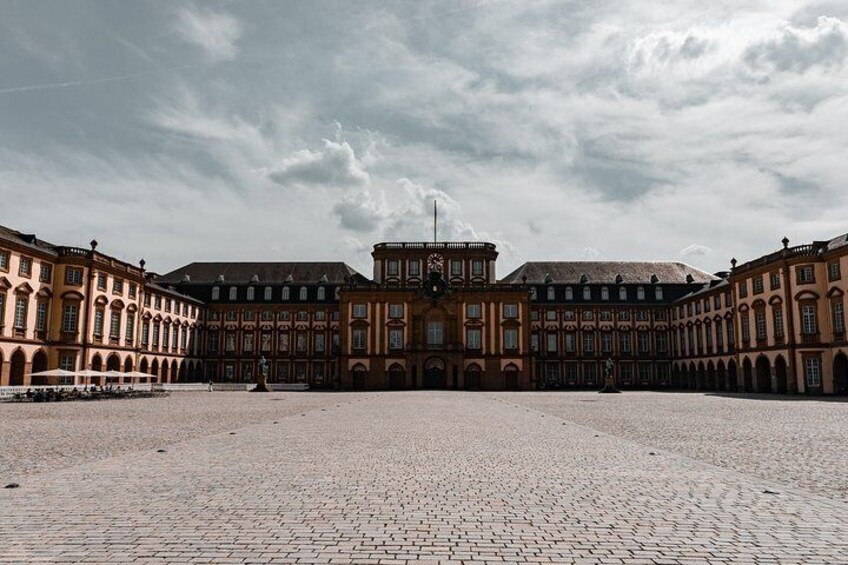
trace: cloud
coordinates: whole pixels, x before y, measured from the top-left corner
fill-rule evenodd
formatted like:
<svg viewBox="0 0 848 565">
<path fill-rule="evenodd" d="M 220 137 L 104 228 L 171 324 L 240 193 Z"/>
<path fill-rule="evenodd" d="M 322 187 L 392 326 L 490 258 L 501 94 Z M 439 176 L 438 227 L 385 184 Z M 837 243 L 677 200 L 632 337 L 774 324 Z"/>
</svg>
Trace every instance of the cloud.
<svg viewBox="0 0 848 565">
<path fill-rule="evenodd" d="M 236 43 L 242 34 L 242 25 L 236 18 L 229 14 L 222 12 L 215 12 L 207 8 L 191 4 L 180 9 L 177 13 L 174 29 L 181 39 L 186 42 L 202 48 L 210 59 L 216 61 L 233 60 L 239 52 Z"/>
<path fill-rule="evenodd" d="M 680 250 L 679 255 L 683 257 L 702 257 L 711 253 L 712 253 L 712 249 L 706 246 L 701 245 L 697 244 L 691 244 Z"/>
<path fill-rule="evenodd" d="M 316 151 L 306 149 L 298 151 L 283 160 L 281 164 L 269 174 L 270 179 L 279 185 L 301 184 L 305 185 L 348 186 L 366 186 L 370 181 L 369 174 L 364 170 L 358 161 L 351 146 L 345 140 L 339 143 L 325 139 L 323 149 Z"/>
<path fill-rule="evenodd" d="M 744 54 L 744 59 L 748 65 L 757 70 L 804 73 L 814 66 L 820 66 L 826 68 L 842 66 L 848 54 L 848 25 L 837 18 L 822 16 L 817 19 L 817 26 L 810 28 L 796 28 L 786 23 L 777 38 L 751 45 Z"/>
</svg>

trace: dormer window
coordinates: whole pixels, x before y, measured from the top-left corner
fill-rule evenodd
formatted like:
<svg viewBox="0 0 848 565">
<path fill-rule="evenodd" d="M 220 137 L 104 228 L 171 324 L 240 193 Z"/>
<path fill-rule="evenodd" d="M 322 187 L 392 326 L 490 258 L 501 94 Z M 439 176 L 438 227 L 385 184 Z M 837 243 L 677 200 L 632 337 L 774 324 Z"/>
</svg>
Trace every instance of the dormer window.
<svg viewBox="0 0 848 565">
<path fill-rule="evenodd" d="M 583 299 L 586 300 L 591 300 L 591 290 L 589 286 L 584 286 L 583 289 Z"/>
<path fill-rule="evenodd" d="M 547 300 L 550 301 L 554 301 L 555 299 L 555 287 L 551 286 L 547 286 Z"/>
<path fill-rule="evenodd" d="M 303 286 L 301 286 L 299 292 L 299 300 L 303 301 L 307 300 L 307 287 Z"/>
<path fill-rule="evenodd" d="M 450 276 L 462 276 L 462 260 L 450 260 Z"/>
<path fill-rule="evenodd" d="M 569 286 L 565 288 L 565 299 L 568 300 L 572 300 L 574 299 L 572 287 Z"/>
<path fill-rule="evenodd" d="M 626 287 L 620 287 L 619 290 L 619 300 L 624 301 L 628 299 L 627 291 Z"/>
<path fill-rule="evenodd" d="M 663 290 L 661 286 L 656 286 L 655 289 L 655 299 L 659 301 L 664 299 L 663 298 Z"/>
<path fill-rule="evenodd" d="M 322 301 L 325 299 L 325 288 L 322 286 L 317 288 L 317 300 Z"/>
<path fill-rule="evenodd" d="M 395 277 L 399 275 L 399 260 L 389 260 L 387 263 L 387 276 Z"/>
<path fill-rule="evenodd" d="M 530 291 L 531 293 L 531 300 L 533 301 L 537 300 L 537 295 L 538 297 L 537 291 L 537 287 L 533 286 L 535 287 L 531 287 Z"/>
<path fill-rule="evenodd" d="M 290 300 L 290 287 L 285 286 L 287 287 L 283 287 L 282 292 L 282 297 L 281 295 L 282 300 L 286 301 Z"/>
<path fill-rule="evenodd" d="M 229 292 L 229 300 L 233 301 L 237 300 L 237 288 L 235 287 L 230 287 Z"/>
<path fill-rule="evenodd" d="M 254 300 L 255 294 L 255 290 L 253 286 L 247 288 L 247 290 L 246 297 L 248 301 L 250 301 Z"/>
<path fill-rule="evenodd" d="M 213 301 L 216 301 L 220 299 L 220 287 L 216 286 L 212 288 L 212 291 L 211 296 Z"/>
<path fill-rule="evenodd" d="M 410 260 L 408 263 L 408 275 L 412 277 L 416 277 L 420 276 L 421 272 L 421 264 L 419 260 Z"/>
<path fill-rule="evenodd" d="M 605 301 L 609 300 L 609 289 L 606 285 L 601 288 L 601 301 Z"/>
<path fill-rule="evenodd" d="M 478 259 L 474 259 L 476 260 L 472 260 L 472 276 L 479 277 L 483 276 L 484 272 L 484 268 L 483 261 Z"/>
<path fill-rule="evenodd" d="M 272 287 L 268 286 L 267 285 L 264 289 L 264 300 L 269 301 L 272 299 Z"/>
<path fill-rule="evenodd" d="M 638 287 L 637 288 L 637 300 L 645 300 L 645 292 L 644 287 L 640 286 Z"/>
</svg>

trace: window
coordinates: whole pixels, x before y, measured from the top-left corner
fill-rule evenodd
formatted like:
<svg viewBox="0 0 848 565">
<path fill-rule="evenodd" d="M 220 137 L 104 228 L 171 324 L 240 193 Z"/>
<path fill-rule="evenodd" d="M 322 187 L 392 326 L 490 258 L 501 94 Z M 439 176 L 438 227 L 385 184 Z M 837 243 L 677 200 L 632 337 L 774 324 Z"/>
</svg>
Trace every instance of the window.
<svg viewBox="0 0 848 565">
<path fill-rule="evenodd" d="M 797 278 L 798 284 L 806 284 L 815 282 L 814 274 L 814 270 L 812 265 L 805 265 L 803 266 L 796 267 Z"/>
<path fill-rule="evenodd" d="M 48 303 L 42 300 L 37 303 L 37 307 L 35 329 L 37 331 L 42 332 L 46 330 L 47 322 L 47 311 Z"/>
<path fill-rule="evenodd" d="M 428 346 L 439 346 L 443 345 L 443 325 L 441 321 L 432 321 L 427 323 L 427 342 Z"/>
<path fill-rule="evenodd" d="M 217 331 L 210 331 L 207 335 L 207 341 L 208 349 L 209 353 L 218 353 L 218 337 L 219 335 Z"/>
<path fill-rule="evenodd" d="M 838 261 L 828 264 L 828 273 L 829 281 L 833 281 L 840 280 L 841 278 L 840 263 Z"/>
<path fill-rule="evenodd" d="M 547 333 L 546 336 L 546 351 L 550 353 L 554 353 L 558 350 L 557 343 L 557 335 L 554 333 Z"/>
<path fill-rule="evenodd" d="M 748 294 L 747 289 L 747 281 L 743 281 L 738 284 L 738 289 L 739 297 L 742 298 L 746 298 Z"/>
<path fill-rule="evenodd" d="M 237 288 L 235 287 L 230 287 L 229 290 L 229 301 L 233 301 L 237 300 Z"/>
<path fill-rule="evenodd" d="M 254 335 L 251 333 L 245 333 L 243 337 L 243 351 L 248 352 L 252 352 L 254 348 Z"/>
<path fill-rule="evenodd" d="M 726 322 L 727 348 L 728 353 L 733 351 L 735 344 L 735 334 L 734 327 L 732 318 L 725 321 Z"/>
<path fill-rule="evenodd" d="M 158 348 L 160 340 L 160 325 L 157 321 L 153 324 L 152 339 L 152 345 L 154 348 Z"/>
<path fill-rule="evenodd" d="M 803 304 L 801 307 L 802 329 L 802 333 L 806 335 L 814 335 L 818 333 L 816 314 L 816 309 L 814 304 Z"/>
<path fill-rule="evenodd" d="M 650 336 L 648 332 L 641 331 L 637 334 L 639 354 L 646 354 L 650 352 Z"/>
<path fill-rule="evenodd" d="M 260 314 L 260 319 L 263 321 L 273 321 L 273 312 L 268 310 L 262 310 Z"/>
<path fill-rule="evenodd" d="M 510 319 L 514 319 L 518 317 L 518 305 L 514 303 L 508 303 L 503 305 L 504 317 Z"/>
<path fill-rule="evenodd" d="M 52 265 L 42 262 L 40 266 L 40 270 L 39 281 L 45 283 L 50 283 L 52 278 Z"/>
<path fill-rule="evenodd" d="M 189 331 L 188 328 L 184 328 L 183 327 L 182 332 L 180 339 L 180 345 L 181 349 L 185 350 L 186 348 L 188 336 Z"/>
<path fill-rule="evenodd" d="M 484 268 L 483 261 L 478 259 L 474 259 L 471 264 L 472 266 L 472 276 L 478 277 L 482 277 L 484 273 Z"/>
<path fill-rule="evenodd" d="M 641 300 L 639 301 L 645 300 L 645 292 L 644 287 L 640 286 L 638 287 L 637 288 L 637 300 Z"/>
<path fill-rule="evenodd" d="M 779 272 L 775 271 L 776 272 L 771 272 L 769 276 L 770 280 L 770 289 L 775 290 L 780 289 L 781 285 L 780 276 Z"/>
<path fill-rule="evenodd" d="M 299 290 L 299 300 L 303 301 L 307 300 L 308 293 L 307 288 L 308 287 L 302 286 Z"/>
<path fill-rule="evenodd" d="M 583 295 L 583 300 L 591 300 L 591 291 L 590 287 L 586 286 L 584 286 L 582 291 Z"/>
<path fill-rule="evenodd" d="M 725 299 L 724 303 L 726 308 L 730 308 L 732 305 L 732 293 L 729 291 L 725 293 Z"/>
<path fill-rule="evenodd" d="M 601 351 L 604 353 L 612 353 L 612 332 L 601 332 Z"/>
<path fill-rule="evenodd" d="M 540 318 L 540 312 L 534 309 L 532 310 L 531 311 L 531 320 L 534 321 L 538 321 Z"/>
<path fill-rule="evenodd" d="M 833 330 L 835 333 L 844 334 L 845 330 L 844 313 L 844 309 L 841 297 L 834 300 L 831 305 L 831 309 L 833 326 Z"/>
<path fill-rule="evenodd" d="M 285 286 L 287 287 L 283 287 L 281 296 L 282 300 L 286 301 L 290 300 L 290 287 Z"/>
<path fill-rule="evenodd" d="M 97 289 L 104 291 L 107 289 L 107 275 L 104 273 L 98 273 L 97 278 Z"/>
<path fill-rule="evenodd" d="M 117 310 L 113 310 L 110 314 L 110 339 L 116 341 L 120 339 L 120 333 L 121 313 Z"/>
<path fill-rule="evenodd" d="M 142 332 L 141 341 L 142 345 L 146 347 L 149 343 L 150 323 L 146 320 L 142 325 Z M 210 351 L 212 351 L 211 344 L 210 346 Z M 210 332 L 210 341 L 212 334 Z M 215 335 L 217 336 L 217 332 Z"/>
<path fill-rule="evenodd" d="M 594 352 L 595 348 L 595 341 L 593 333 L 583 333 L 583 353 L 590 353 Z"/>
<path fill-rule="evenodd" d="M 260 336 L 260 350 L 263 352 L 270 352 L 272 347 L 272 338 L 271 334 L 267 332 L 263 332 Z"/>
<path fill-rule="evenodd" d="M 279 320 L 283 321 L 287 321 L 291 319 L 291 312 L 287 310 L 283 310 L 279 312 L 278 316 Z"/>
<path fill-rule="evenodd" d="M 609 300 L 609 291 L 608 287 L 604 286 L 602 287 L 601 288 L 601 301 L 605 301 Z"/>
<path fill-rule="evenodd" d="M 481 318 L 481 304 L 466 304 L 466 317 L 470 319 L 477 319 Z"/>
<path fill-rule="evenodd" d="M 806 385 L 811 388 L 819 388 L 821 385 L 821 374 L 820 359 L 817 357 L 806 357 L 804 361 Z"/>
<path fill-rule="evenodd" d="M 646 310 L 637 310 L 636 313 L 636 320 L 639 321 L 647 321 L 648 319 L 648 311 Z"/>
<path fill-rule="evenodd" d="M 518 349 L 518 329 L 504 329 L 504 348 L 507 350 L 514 350 Z"/>
<path fill-rule="evenodd" d="M 539 351 L 539 336 L 536 332 L 531 335 L 531 342 L 530 346 L 532 352 L 536 352 Z"/>
<path fill-rule="evenodd" d="M 766 323 L 766 319 L 765 310 L 762 308 L 758 308 L 755 312 L 755 326 L 756 338 L 758 342 L 763 342 L 767 340 Z"/>
<path fill-rule="evenodd" d="M 309 317 L 307 311 L 302 311 L 302 310 L 297 312 L 296 319 L 299 321 L 308 321 Z"/>
<path fill-rule="evenodd" d="M 466 331 L 466 347 L 469 349 L 477 350 L 481 349 L 481 330 L 478 328 L 468 328 Z"/>
<path fill-rule="evenodd" d="M 65 304 L 63 311 L 63 332 L 70 333 L 77 333 L 78 324 L 79 305 L 74 303 L 75 304 Z"/>
<path fill-rule="evenodd" d="M 632 349 L 632 343 L 631 334 L 627 332 L 623 332 L 619 334 L 619 350 L 621 354 L 625 355 L 631 353 Z"/>
<path fill-rule="evenodd" d="M 744 312 L 740 320 L 741 326 L 741 338 L 744 343 L 748 343 L 750 340 L 750 320 L 749 316 L 747 312 Z"/>
<path fill-rule="evenodd" d="M 74 355 L 70 354 L 61 354 L 60 357 L 60 369 L 68 371 L 75 371 L 75 359 Z"/>
<path fill-rule="evenodd" d="M 112 290 L 113 294 L 121 295 L 123 294 L 124 280 L 117 277 L 113 279 L 113 288 Z"/>
<path fill-rule="evenodd" d="M 546 310 L 546 320 L 551 321 L 556 321 L 557 319 L 557 311 L 554 309 L 550 309 Z"/>
<path fill-rule="evenodd" d="M 784 329 L 782 307 L 779 305 L 775 305 L 773 308 L 773 315 L 774 333 L 776 338 L 784 338 Z"/>
<path fill-rule="evenodd" d="M 9 252 L 5 251 L 0 251 L 0 270 L 8 272 L 9 268 L 9 262 L 10 256 Z"/>
<path fill-rule="evenodd" d="M 399 276 L 399 260 L 389 260 L 387 263 L 387 276 L 394 277 Z"/>
<path fill-rule="evenodd" d="M 395 351 L 403 349 L 403 329 L 391 329 L 389 332 L 389 349 Z"/>
<path fill-rule="evenodd" d="M 593 321 L 594 319 L 594 312 L 591 310 L 582 310 L 581 315 L 581 319 L 584 321 Z"/>
<path fill-rule="evenodd" d="M 619 300 L 624 301 L 628 299 L 627 291 L 626 287 L 621 286 L 623 287 L 619 287 Z"/>
<path fill-rule="evenodd" d="M 656 349 L 658 354 L 663 354 L 667 353 L 667 334 L 664 332 L 657 332 L 655 336 L 656 342 Z"/>
<path fill-rule="evenodd" d="M 325 334 L 321 333 L 316 333 L 314 336 L 314 351 L 317 353 L 322 353 L 326 350 L 325 344 L 326 346 L 326 338 Z"/>
<path fill-rule="evenodd" d="M 225 320 L 230 321 L 236 321 L 238 318 L 238 312 L 235 310 L 227 310 L 225 313 Z"/>
<path fill-rule="evenodd" d="M 317 290 L 317 297 L 316 295 L 317 300 L 321 301 L 325 300 L 325 296 L 326 290 L 325 292 L 325 287 L 321 286 L 319 286 Z"/>
<path fill-rule="evenodd" d="M 356 319 L 362 319 L 366 318 L 366 304 L 352 304 L 352 317 Z"/>
<path fill-rule="evenodd" d="M 366 342 L 366 333 L 364 329 L 354 329 L 352 333 L 352 348 L 355 350 L 364 350 Z"/>
<path fill-rule="evenodd" d="M 22 256 L 20 259 L 19 268 L 19 276 L 21 276 L 29 278 L 32 273 L 32 258 Z"/>
<path fill-rule="evenodd" d="M 694 305 L 694 311 L 696 316 L 701 314 L 701 304 L 700 302 L 696 302 Z"/>
<path fill-rule="evenodd" d="M 574 299 L 573 295 L 573 291 L 572 287 L 569 286 L 565 288 L 565 299 L 568 300 L 572 300 Z"/>
<path fill-rule="evenodd" d="M 326 311 L 324 310 L 318 310 L 314 311 L 314 317 L 315 321 L 322 321 L 326 320 Z"/>
<path fill-rule="evenodd" d="M 131 299 L 135 299 L 137 294 L 137 285 L 134 283 L 130 283 L 128 289 L 128 297 Z"/>
<path fill-rule="evenodd" d="M 450 260 L 450 276 L 462 276 L 462 260 Z"/>
<path fill-rule="evenodd" d="M 389 318 L 396 319 L 400 319 L 404 317 L 404 304 L 389 304 Z"/>
<path fill-rule="evenodd" d="M 764 282 L 762 276 L 758 276 L 753 278 L 753 292 L 755 295 L 764 292 Z"/>
<path fill-rule="evenodd" d="M 554 301 L 556 297 L 555 287 L 551 286 L 547 286 L 547 300 L 550 301 Z"/>
<path fill-rule="evenodd" d="M 574 353 L 576 350 L 576 334 L 573 332 L 566 332 L 564 344 L 566 353 Z"/>
<path fill-rule="evenodd" d="M 722 353 L 724 344 L 723 341 L 723 336 L 722 325 L 720 321 L 715 324 L 715 337 L 717 349 L 718 353 Z"/>
<path fill-rule="evenodd" d="M 663 300 L 663 288 L 660 286 L 656 286 L 655 289 L 655 300 L 659 301 Z"/>
<path fill-rule="evenodd" d="M 66 267 L 65 272 L 65 280 L 66 284 L 71 285 L 82 285 L 82 269 L 75 267 Z"/>
<path fill-rule="evenodd" d="M 214 288 L 213 286 L 211 293 L 211 297 L 213 301 L 216 301 L 220 299 L 220 287 L 215 286 Z"/>
<path fill-rule="evenodd" d="M 235 352 L 235 334 L 232 332 L 227 332 L 225 336 L 225 352 Z"/>
<path fill-rule="evenodd" d="M 102 337 L 104 330 L 104 323 L 105 311 L 101 308 L 97 308 L 95 312 L 93 335 L 97 337 Z"/>
<path fill-rule="evenodd" d="M 290 341 L 289 334 L 285 332 L 280 332 L 278 338 L 278 347 L 279 351 L 285 353 L 289 351 L 290 347 Z"/>
<path fill-rule="evenodd" d="M 713 306 L 715 310 L 719 310 L 721 307 L 721 295 L 716 295 L 713 299 Z"/>
<path fill-rule="evenodd" d="M 246 300 L 251 301 L 253 301 L 255 297 L 255 288 L 251 286 L 247 288 L 246 295 Z"/>
<path fill-rule="evenodd" d="M 573 310 L 564 310 L 562 316 L 564 321 L 572 321 L 576 320 L 576 312 Z"/>
<path fill-rule="evenodd" d="M 15 305 L 14 326 L 15 329 L 23 330 L 26 326 L 27 312 L 28 298 L 25 296 L 17 296 Z"/>
<path fill-rule="evenodd" d="M 408 275 L 416 277 L 420 276 L 421 272 L 421 265 L 420 261 L 416 260 L 410 260 L 408 263 Z"/>
<path fill-rule="evenodd" d="M 243 313 L 243 319 L 246 321 L 254 321 L 255 317 L 255 312 L 252 310 L 245 310 Z"/>
<path fill-rule="evenodd" d="M 626 309 L 623 309 L 618 311 L 618 317 L 619 321 L 629 321 L 630 319 L 630 311 Z"/>
</svg>

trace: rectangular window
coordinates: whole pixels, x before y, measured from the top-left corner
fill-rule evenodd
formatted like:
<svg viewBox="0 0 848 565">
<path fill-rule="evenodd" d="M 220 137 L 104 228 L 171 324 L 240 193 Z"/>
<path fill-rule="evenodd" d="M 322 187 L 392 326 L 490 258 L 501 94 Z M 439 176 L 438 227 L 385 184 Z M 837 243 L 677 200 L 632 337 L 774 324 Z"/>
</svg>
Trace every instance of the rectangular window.
<svg viewBox="0 0 848 565">
<path fill-rule="evenodd" d="M 123 290 L 124 282 L 122 279 L 116 277 L 113 281 L 113 294 L 123 295 Z"/>
<path fill-rule="evenodd" d="M 808 335 L 813 335 L 818 333 L 815 304 L 805 304 L 801 306 L 802 329 L 802 333 Z"/>
<path fill-rule="evenodd" d="M 478 277 L 482 277 L 484 273 L 484 268 L 483 261 L 478 259 L 474 259 L 476 260 L 472 260 L 472 276 Z"/>
<path fill-rule="evenodd" d="M 82 269 L 74 267 L 66 267 L 65 272 L 65 278 L 66 284 L 71 285 L 82 285 Z"/>
<path fill-rule="evenodd" d="M 807 284 L 815 282 L 814 273 L 814 269 L 812 265 L 805 265 L 796 267 L 797 280 L 798 284 Z"/>
<path fill-rule="evenodd" d="M 770 282 L 770 289 L 775 290 L 780 289 L 781 285 L 780 280 L 780 276 L 779 272 L 773 272 L 769 274 Z"/>
<path fill-rule="evenodd" d="M 468 328 L 466 331 L 466 345 L 468 349 L 479 350 L 481 349 L 481 330 L 478 328 Z"/>
<path fill-rule="evenodd" d="M 50 283 L 52 279 L 52 265 L 42 262 L 40 266 L 40 270 L 39 281 L 45 283 Z"/>
<path fill-rule="evenodd" d="M 128 297 L 131 299 L 135 299 L 137 294 L 137 285 L 134 283 L 130 283 L 128 287 Z"/>
<path fill-rule="evenodd" d="M 567 332 L 565 335 L 565 353 L 576 353 L 576 334 L 573 332 Z"/>
<path fill-rule="evenodd" d="M 290 348 L 290 341 L 289 334 L 285 332 L 281 332 L 278 336 L 278 350 L 283 353 L 289 352 Z"/>
<path fill-rule="evenodd" d="M 582 310 L 581 315 L 581 319 L 584 321 L 593 321 L 594 319 L 594 312 L 591 310 Z"/>
<path fill-rule="evenodd" d="M 755 310 L 755 324 L 756 338 L 758 342 L 762 342 L 766 341 L 767 337 L 766 326 L 766 317 L 765 312 L 762 308 Z"/>
<path fill-rule="evenodd" d="M 76 304 L 65 304 L 63 311 L 63 332 L 70 333 L 77 333 L 78 323 L 79 306 Z"/>
<path fill-rule="evenodd" d="M 466 317 L 470 319 L 479 319 L 481 316 L 481 304 L 466 304 Z"/>
<path fill-rule="evenodd" d="M 640 331 L 638 334 L 638 343 L 639 353 L 646 354 L 650 352 L 650 336 L 648 332 Z"/>
<path fill-rule="evenodd" d="M 352 348 L 355 350 L 364 350 L 366 345 L 366 333 L 364 329 L 354 329 L 352 332 Z"/>
<path fill-rule="evenodd" d="M 252 352 L 254 348 L 254 335 L 251 333 L 246 333 L 243 337 L 243 351 L 248 352 Z"/>
<path fill-rule="evenodd" d="M 93 335 L 99 337 L 103 337 L 105 318 L 105 311 L 99 307 L 95 312 Z"/>
<path fill-rule="evenodd" d="M 391 329 L 389 332 L 389 349 L 394 351 L 403 350 L 403 329 Z"/>
<path fill-rule="evenodd" d="M 399 260 L 389 260 L 387 263 L 387 276 L 394 277 L 399 276 Z"/>
<path fill-rule="evenodd" d="M 553 309 L 548 309 L 550 310 L 546 310 L 546 320 L 551 321 L 556 321 L 557 319 L 557 311 Z"/>
<path fill-rule="evenodd" d="M 439 321 L 432 321 L 427 323 L 427 342 L 428 346 L 443 346 L 443 324 Z"/>
<path fill-rule="evenodd" d="M 546 336 L 546 351 L 550 353 L 555 353 L 557 350 L 557 335 L 554 333 L 547 333 Z"/>
<path fill-rule="evenodd" d="M 531 335 L 531 351 L 534 352 L 538 352 L 539 350 L 539 336 L 536 332 Z"/>
<path fill-rule="evenodd" d="M 37 305 L 37 313 L 36 317 L 35 330 L 41 332 L 46 331 L 47 319 L 47 306 L 48 306 L 46 301 L 39 301 Z"/>
<path fill-rule="evenodd" d="M 104 291 L 107 289 L 107 282 L 108 276 L 104 273 L 98 273 L 97 278 L 97 289 Z"/>
<path fill-rule="evenodd" d="M 142 332 L 141 341 L 142 345 L 146 347 L 149 342 L 149 337 L 150 323 L 146 320 L 142 325 Z M 212 351 L 211 345 L 209 350 Z"/>
<path fill-rule="evenodd" d="M 841 279 L 840 263 L 837 261 L 828 264 L 828 271 L 829 281 L 836 281 Z"/>
<path fill-rule="evenodd" d="M 619 350 L 622 355 L 629 355 L 632 351 L 632 338 L 630 332 L 624 332 L 619 334 Z"/>
<path fill-rule="evenodd" d="M 762 276 L 758 276 L 753 278 L 753 290 L 754 294 L 759 294 L 764 292 L 764 284 Z"/>
<path fill-rule="evenodd" d="M 717 351 L 719 353 L 723 353 L 724 346 L 723 339 L 723 333 L 722 324 L 720 321 L 715 324 L 715 336 Z"/>
<path fill-rule="evenodd" d="M 128 344 L 132 343 L 134 339 L 135 319 L 135 314 L 131 312 L 127 312 L 127 316 L 125 332 L 125 339 Z"/>
<path fill-rule="evenodd" d="M 115 310 L 110 313 L 110 339 L 115 340 L 120 340 L 120 330 L 121 316 L 120 311 Z"/>
<path fill-rule="evenodd" d="M 601 351 L 604 353 L 612 353 L 613 346 L 612 343 L 612 334 L 609 332 L 601 332 Z"/>
<path fill-rule="evenodd" d="M 807 386 L 811 388 L 819 388 L 821 385 L 821 374 L 820 359 L 817 357 L 806 357 L 804 361 L 805 373 L 805 378 Z"/>
<path fill-rule="evenodd" d="M 667 344 L 667 336 L 665 332 L 658 332 L 655 337 L 656 339 L 656 348 L 658 354 L 666 354 L 668 349 Z"/>
<path fill-rule="evenodd" d="M 314 349 L 316 353 L 324 353 L 326 346 L 326 338 L 325 334 L 321 333 L 316 333 L 314 336 Z"/>
<path fill-rule="evenodd" d="M 295 349 L 296 353 L 305 353 L 307 350 L 307 337 L 305 333 L 298 332 L 295 337 Z"/>
<path fill-rule="evenodd" d="M 22 256 L 20 259 L 19 268 L 19 276 L 30 278 L 32 271 L 32 258 Z"/>
<path fill-rule="evenodd" d="M 152 345 L 154 348 L 158 348 L 160 341 L 160 323 L 153 323 L 152 340 Z"/>
<path fill-rule="evenodd" d="M 60 359 L 59 368 L 66 371 L 75 371 L 75 359 L 74 355 L 70 354 L 61 354 Z"/>
<path fill-rule="evenodd" d="M 595 341 L 593 333 L 583 333 L 583 353 L 590 353 L 594 352 L 595 348 Z"/>
<path fill-rule="evenodd" d="M 518 317 L 518 305 L 513 303 L 509 303 L 503 305 L 504 318 L 513 319 Z"/>
<path fill-rule="evenodd" d="M 740 321 L 741 323 L 741 335 L 742 341 L 746 343 L 750 341 L 750 321 L 749 316 L 746 311 L 745 313 L 743 313 Z"/>
<path fill-rule="evenodd" d="M 404 316 L 404 304 L 389 304 L 389 318 L 396 319 L 402 319 Z"/>
<path fill-rule="evenodd" d="M 747 281 L 743 281 L 738 284 L 738 288 L 739 298 L 743 298 L 747 297 L 748 293 Z"/>
<path fill-rule="evenodd" d="M 713 305 L 715 310 L 719 310 L 721 307 L 721 295 L 716 295 L 713 299 L 714 304 Z"/>
<path fill-rule="evenodd" d="M 782 308 L 779 304 L 773 307 L 773 317 L 774 329 L 775 337 L 780 338 L 784 337 L 784 329 Z"/>
<path fill-rule="evenodd" d="M 352 304 L 352 317 L 356 319 L 362 319 L 366 318 L 366 304 Z"/>
<path fill-rule="evenodd" d="M 504 348 L 507 350 L 518 350 L 518 329 L 504 329 Z"/>
<path fill-rule="evenodd" d="M 421 272 L 421 264 L 419 260 L 410 260 L 408 263 L 408 275 L 412 277 L 416 277 L 420 276 Z"/>
<path fill-rule="evenodd" d="M 9 264 L 10 254 L 5 251 L 0 251 L 0 270 L 5 271 L 3 272 L 8 272 L 9 268 Z"/>
<path fill-rule="evenodd" d="M 831 308 L 834 332 L 839 333 L 845 333 L 844 308 L 840 297 L 832 302 Z"/>
<path fill-rule="evenodd" d="M 450 276 L 462 276 L 462 261 L 454 259 L 450 261 Z"/>
</svg>

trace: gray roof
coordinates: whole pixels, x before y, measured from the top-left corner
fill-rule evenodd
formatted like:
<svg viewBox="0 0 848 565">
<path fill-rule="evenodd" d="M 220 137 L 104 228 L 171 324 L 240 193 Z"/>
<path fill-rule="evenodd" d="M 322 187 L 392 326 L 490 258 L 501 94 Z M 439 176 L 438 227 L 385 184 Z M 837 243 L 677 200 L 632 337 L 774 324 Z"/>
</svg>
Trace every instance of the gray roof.
<svg viewBox="0 0 848 565">
<path fill-rule="evenodd" d="M 545 284 L 548 280 L 553 283 L 560 284 L 566 283 L 579 284 L 584 281 L 591 284 L 603 283 L 614 284 L 618 282 L 626 284 L 640 283 L 651 284 L 654 275 L 661 284 L 687 284 L 687 275 L 691 275 L 693 283 L 705 283 L 717 279 L 717 277 L 686 264 L 678 262 L 638 262 L 616 261 L 543 261 L 541 262 L 527 262 L 505 277 L 501 282 L 508 283 L 521 283 L 525 275 L 528 284 Z"/>
<path fill-rule="evenodd" d="M 212 284 L 216 282 L 222 274 L 225 283 L 284 283 L 289 282 L 294 283 L 317 284 L 326 276 L 326 284 L 343 284 L 346 278 L 356 274 L 355 270 L 343 262 L 195 262 L 158 277 L 155 281 L 160 284 L 175 284 L 184 282 Z M 186 281 L 186 274 L 191 279 Z"/>
<path fill-rule="evenodd" d="M 835 249 L 843 247 L 848 245 L 848 234 L 843 234 L 836 237 L 827 242 L 827 251 L 831 251 Z"/>
<path fill-rule="evenodd" d="M 195 298 L 180 292 L 174 288 L 165 284 L 159 284 L 159 282 L 147 281 L 145 287 L 159 293 L 172 296 L 181 300 L 203 305 L 203 302 Z"/>
<path fill-rule="evenodd" d="M 728 279 L 718 279 L 705 284 L 698 289 L 681 297 L 678 301 L 685 301 L 688 299 L 697 297 L 708 293 L 711 291 L 718 289 L 719 292 L 723 292 L 729 289 L 730 284 Z"/>
<path fill-rule="evenodd" d="M 23 246 L 28 247 L 52 254 L 57 254 L 55 245 L 39 239 L 33 234 L 26 234 L 4 226 L 0 226 L 0 240 L 3 240 L 16 243 Z"/>
</svg>

